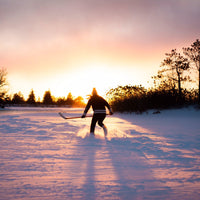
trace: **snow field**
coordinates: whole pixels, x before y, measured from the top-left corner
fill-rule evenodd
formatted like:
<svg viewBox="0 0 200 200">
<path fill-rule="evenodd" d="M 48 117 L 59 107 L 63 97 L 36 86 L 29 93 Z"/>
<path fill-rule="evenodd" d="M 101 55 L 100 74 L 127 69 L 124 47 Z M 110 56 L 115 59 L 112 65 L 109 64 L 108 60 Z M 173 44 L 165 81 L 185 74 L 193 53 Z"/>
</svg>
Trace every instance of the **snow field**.
<svg viewBox="0 0 200 200">
<path fill-rule="evenodd" d="M 200 112 L 193 109 L 188 109 L 161 111 L 161 114 L 154 115 L 150 112 L 139 115 L 133 114 L 115 114 L 106 118 L 105 123 L 108 128 L 108 137 L 104 138 L 103 131 L 98 126 L 96 129 L 96 137 L 89 136 L 90 118 L 67 120 L 62 119 L 57 113 L 61 111 L 70 116 L 78 116 L 82 113 L 82 109 L 56 108 L 10 108 L 0 112 L 0 200 L 15 199 L 33 200 L 40 199 L 57 200 L 70 199 L 132 199 L 136 200 L 145 199 L 200 199 L 200 193 Z"/>
</svg>

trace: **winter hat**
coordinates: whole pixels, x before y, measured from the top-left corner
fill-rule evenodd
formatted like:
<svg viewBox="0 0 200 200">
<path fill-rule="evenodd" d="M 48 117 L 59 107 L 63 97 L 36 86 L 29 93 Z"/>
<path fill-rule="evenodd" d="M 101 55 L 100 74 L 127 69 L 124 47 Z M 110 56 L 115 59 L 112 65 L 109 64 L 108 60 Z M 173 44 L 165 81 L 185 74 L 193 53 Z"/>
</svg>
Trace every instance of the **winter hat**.
<svg viewBox="0 0 200 200">
<path fill-rule="evenodd" d="M 98 95 L 95 87 L 94 89 L 93 87 L 92 96 L 97 96 Z"/>
</svg>

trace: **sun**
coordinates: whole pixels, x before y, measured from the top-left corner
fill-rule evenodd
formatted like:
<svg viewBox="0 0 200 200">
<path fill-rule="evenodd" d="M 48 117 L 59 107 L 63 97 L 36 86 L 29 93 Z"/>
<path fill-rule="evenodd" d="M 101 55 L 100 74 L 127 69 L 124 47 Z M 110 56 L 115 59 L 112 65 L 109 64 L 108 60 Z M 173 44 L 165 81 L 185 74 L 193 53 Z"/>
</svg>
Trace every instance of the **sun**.
<svg viewBox="0 0 200 200">
<path fill-rule="evenodd" d="M 93 88 L 95 87 L 100 95 L 105 95 L 106 92 L 109 88 L 109 84 L 110 86 L 112 82 L 111 73 L 112 73 L 108 65 L 95 63 L 92 64 L 89 64 L 85 66 L 84 66 L 79 70 L 73 71 L 74 75 L 71 76 L 72 81 L 70 85 L 71 85 L 75 94 L 79 94 L 84 97 L 86 95 L 90 94 Z"/>
</svg>

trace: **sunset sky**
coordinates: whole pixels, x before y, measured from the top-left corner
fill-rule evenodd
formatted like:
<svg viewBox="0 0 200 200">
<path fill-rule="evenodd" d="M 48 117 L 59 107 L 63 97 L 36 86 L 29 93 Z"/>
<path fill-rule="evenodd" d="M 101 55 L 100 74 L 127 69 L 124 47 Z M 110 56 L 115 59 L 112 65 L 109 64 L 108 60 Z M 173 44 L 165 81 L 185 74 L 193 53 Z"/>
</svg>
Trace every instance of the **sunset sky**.
<svg viewBox="0 0 200 200">
<path fill-rule="evenodd" d="M 84 97 L 91 92 L 92 88 L 96 87 L 100 94 L 104 95 L 106 90 L 119 85 L 125 85 L 127 84 L 136 85 L 140 84 L 148 88 L 152 75 L 156 75 L 160 64 L 166 53 L 170 52 L 173 48 L 180 50 L 184 47 L 190 46 L 196 39 L 200 39 L 200 0 L 0 0 L 0 67 L 6 68 L 8 73 L 7 78 L 9 83 L 10 93 L 22 92 L 26 98 L 32 88 L 36 96 L 42 98 L 45 91 L 50 89 L 53 96 L 67 96 L 68 92 L 72 92 L 72 95 L 76 96 L 80 95 Z"/>
</svg>

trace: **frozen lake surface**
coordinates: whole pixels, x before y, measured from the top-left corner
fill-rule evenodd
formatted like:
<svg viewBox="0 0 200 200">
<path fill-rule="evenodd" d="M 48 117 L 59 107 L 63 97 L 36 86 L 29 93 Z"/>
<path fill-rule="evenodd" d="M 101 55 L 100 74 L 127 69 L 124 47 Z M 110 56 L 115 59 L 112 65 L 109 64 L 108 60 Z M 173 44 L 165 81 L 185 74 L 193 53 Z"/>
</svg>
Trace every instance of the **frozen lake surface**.
<svg viewBox="0 0 200 200">
<path fill-rule="evenodd" d="M 154 115 L 150 112 L 139 115 L 133 114 L 115 114 L 106 118 L 105 123 L 108 128 L 108 138 L 104 137 L 103 132 L 100 128 L 96 128 L 96 137 L 88 136 L 89 127 L 91 118 L 68 120 L 62 119 L 58 114 L 61 110 L 68 116 L 80 116 L 83 109 L 57 108 L 8 108 L 0 112 L 0 200 L 42 200 L 85 199 L 90 200 L 97 199 L 122 199 L 126 200 L 130 199 L 137 200 L 149 199 L 200 200 L 200 112 L 193 109 L 186 109 L 161 111 L 160 114 Z"/>
</svg>

